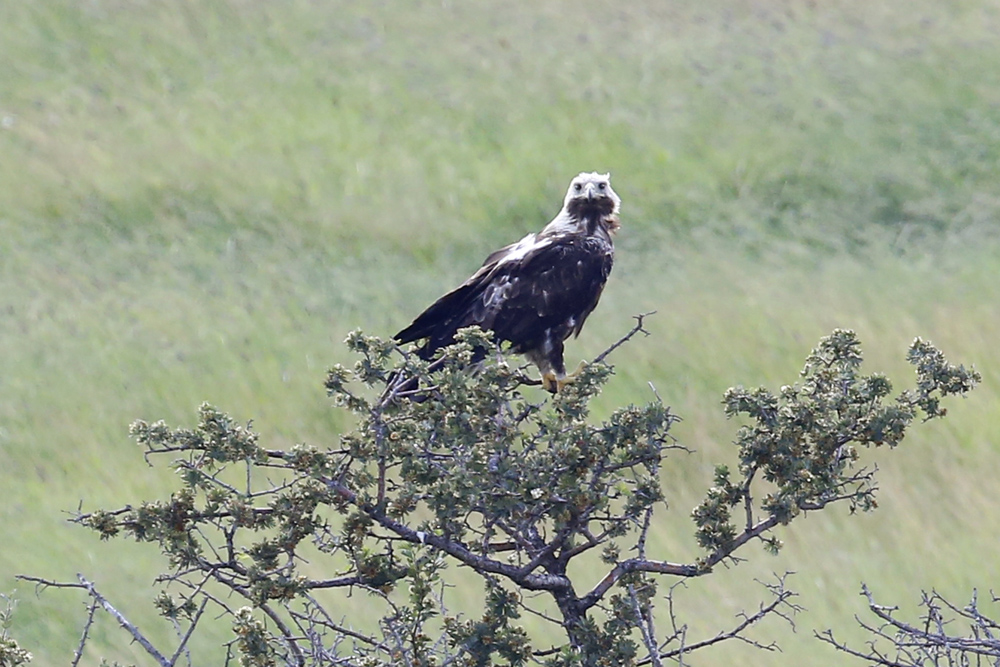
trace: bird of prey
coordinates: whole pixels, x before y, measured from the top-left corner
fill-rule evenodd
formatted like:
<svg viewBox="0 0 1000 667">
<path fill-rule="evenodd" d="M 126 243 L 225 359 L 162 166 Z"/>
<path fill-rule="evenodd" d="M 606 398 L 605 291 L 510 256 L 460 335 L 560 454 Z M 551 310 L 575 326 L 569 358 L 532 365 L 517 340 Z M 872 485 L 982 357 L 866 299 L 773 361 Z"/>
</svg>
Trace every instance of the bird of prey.
<svg viewBox="0 0 1000 667">
<path fill-rule="evenodd" d="M 492 332 L 498 340 L 509 342 L 513 351 L 524 355 L 540 369 L 542 386 L 551 393 L 559 391 L 573 376 L 567 376 L 563 356 L 565 339 L 580 333 L 587 318 L 597 305 L 612 267 L 614 250 L 612 238 L 619 226 L 620 199 L 611 187 L 609 174 L 581 173 L 570 182 L 561 211 L 540 231 L 492 253 L 477 272 L 459 286 L 441 297 L 394 337 L 399 344 L 424 340 L 418 351 L 420 358 L 431 359 L 437 350 L 452 343 L 457 330 L 473 325 Z"/>
</svg>

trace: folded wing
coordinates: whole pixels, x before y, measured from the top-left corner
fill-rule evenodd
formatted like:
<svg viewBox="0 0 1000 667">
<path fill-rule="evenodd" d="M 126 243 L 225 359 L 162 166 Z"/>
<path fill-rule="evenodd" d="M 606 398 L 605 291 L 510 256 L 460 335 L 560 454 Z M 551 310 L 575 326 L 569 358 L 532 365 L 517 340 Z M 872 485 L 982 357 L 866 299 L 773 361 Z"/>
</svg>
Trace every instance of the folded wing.
<svg viewBox="0 0 1000 667">
<path fill-rule="evenodd" d="M 531 236 L 490 256 L 486 264 L 462 285 L 441 297 L 395 337 L 400 344 L 427 339 L 419 352 L 428 359 L 438 349 L 453 342 L 455 333 L 461 328 L 474 325 L 494 332 L 498 339 L 510 342 L 515 352 L 528 353 L 562 342 L 569 336 L 579 333 L 585 320 L 597 304 L 613 263 L 613 247 L 600 238 L 577 235 L 539 237 Z"/>
</svg>

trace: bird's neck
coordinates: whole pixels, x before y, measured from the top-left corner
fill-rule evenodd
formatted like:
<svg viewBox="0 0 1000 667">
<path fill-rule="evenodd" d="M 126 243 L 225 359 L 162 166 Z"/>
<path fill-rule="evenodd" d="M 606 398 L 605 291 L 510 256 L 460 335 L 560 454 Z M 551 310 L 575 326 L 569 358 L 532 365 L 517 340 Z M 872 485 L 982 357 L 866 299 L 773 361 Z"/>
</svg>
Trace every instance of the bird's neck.
<svg viewBox="0 0 1000 667">
<path fill-rule="evenodd" d="M 564 209 L 537 235 L 541 237 L 545 237 L 574 234 L 592 236 L 597 235 L 605 237 L 610 241 L 611 234 L 618 228 L 617 217 L 613 214 L 603 214 L 597 211 L 574 215 Z"/>
</svg>

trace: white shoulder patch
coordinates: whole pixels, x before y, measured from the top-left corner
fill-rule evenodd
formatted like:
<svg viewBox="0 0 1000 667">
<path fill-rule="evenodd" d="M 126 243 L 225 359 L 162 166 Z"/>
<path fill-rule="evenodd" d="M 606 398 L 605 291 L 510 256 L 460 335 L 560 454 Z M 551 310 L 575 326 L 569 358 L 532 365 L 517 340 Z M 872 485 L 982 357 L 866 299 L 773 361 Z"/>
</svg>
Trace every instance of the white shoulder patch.
<svg viewBox="0 0 1000 667">
<path fill-rule="evenodd" d="M 529 253 L 544 247 L 551 243 L 551 239 L 545 238 L 538 240 L 535 233 L 526 236 L 509 250 L 510 251 L 497 263 L 500 264 L 521 260 Z"/>
</svg>

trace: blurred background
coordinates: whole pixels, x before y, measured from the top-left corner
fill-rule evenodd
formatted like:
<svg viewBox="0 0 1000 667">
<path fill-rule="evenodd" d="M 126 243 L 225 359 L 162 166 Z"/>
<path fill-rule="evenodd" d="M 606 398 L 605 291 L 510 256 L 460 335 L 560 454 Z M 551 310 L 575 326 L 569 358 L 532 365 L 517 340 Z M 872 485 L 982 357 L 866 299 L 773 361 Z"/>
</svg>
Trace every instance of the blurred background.
<svg viewBox="0 0 1000 667">
<path fill-rule="evenodd" d="M 672 455 L 663 472 L 671 510 L 662 513 L 652 554 L 675 562 L 697 557 L 689 513 L 711 483 L 714 463 L 735 464 L 735 423 L 725 421 L 719 400 L 727 386 L 791 384 L 811 347 L 836 326 L 858 330 L 869 369 L 887 372 L 901 388 L 913 380 L 903 354 L 915 335 L 930 339 L 954 361 L 976 366 L 985 380 L 969 399 L 950 403 L 948 419 L 917 427 L 897 451 L 863 452 L 880 470 L 880 509 L 862 517 L 834 507 L 778 533 L 787 546 L 776 558 L 753 546 L 746 561 L 678 591 L 679 613 L 693 641 L 733 625 L 740 609 L 755 610 L 762 591 L 752 580 L 790 571 L 804 611 L 792 628 L 771 622 L 754 636 L 781 643 L 781 654 L 734 645 L 695 656 L 695 665 L 829 665 L 849 662 L 812 637 L 815 628 L 858 640 L 853 615 L 865 611 L 859 584 L 867 582 L 879 600 L 914 610 L 921 590 L 934 588 L 958 601 L 997 585 L 998 479 L 1000 275 L 1000 2 L 993 0 L 672 1 L 422 2 L 18 0 L 0 3 L 0 547 L 0 590 L 22 599 L 10 632 L 44 664 L 68 664 L 85 618 L 84 600 L 70 592 L 36 593 L 12 578 L 17 572 L 70 581 L 81 571 L 148 634 L 162 640 L 174 632 L 154 615 L 154 575 L 166 567 L 152 545 L 108 544 L 66 522 L 68 512 L 135 503 L 167 494 L 175 481 L 168 465 L 148 467 L 126 429 L 137 418 L 191 426 L 203 400 L 253 423 L 269 447 L 336 444 L 347 419 L 329 405 L 321 385 L 327 366 L 350 360 L 341 342 L 352 329 L 388 336 L 475 269 L 490 250 L 538 229 L 558 211 L 566 185 L 578 171 L 610 171 L 623 204 L 616 266 L 601 304 L 580 339 L 567 345 L 567 365 L 593 356 L 630 328 L 633 314 L 656 309 L 649 335 L 613 355 L 616 371 L 595 412 L 651 399 L 650 382 L 683 419 L 674 433 L 696 453 Z M 107 617 L 91 632 L 91 655 L 145 664 L 140 650 Z M 230 636 L 223 618 L 194 647 L 206 656 Z M 474 608 L 480 586 L 455 589 Z"/>
</svg>

